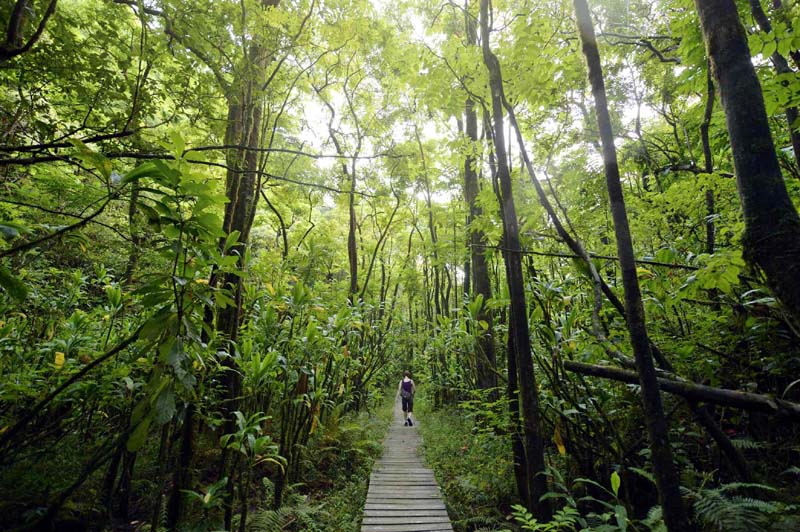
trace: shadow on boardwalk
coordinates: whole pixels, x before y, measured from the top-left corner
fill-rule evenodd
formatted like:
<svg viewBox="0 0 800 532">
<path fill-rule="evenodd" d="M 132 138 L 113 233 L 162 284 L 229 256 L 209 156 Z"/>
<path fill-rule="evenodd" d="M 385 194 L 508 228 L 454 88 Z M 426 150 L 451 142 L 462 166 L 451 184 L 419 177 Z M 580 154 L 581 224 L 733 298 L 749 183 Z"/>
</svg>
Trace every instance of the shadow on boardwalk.
<svg viewBox="0 0 800 532">
<path fill-rule="evenodd" d="M 416 427 L 407 427 L 403 425 L 403 415 L 397 402 L 394 412 L 394 420 L 385 438 L 382 458 L 375 465 L 372 471 L 362 524 L 361 532 L 449 532 L 453 530 L 432 471 L 423 465 L 418 453 L 421 440 Z"/>
</svg>

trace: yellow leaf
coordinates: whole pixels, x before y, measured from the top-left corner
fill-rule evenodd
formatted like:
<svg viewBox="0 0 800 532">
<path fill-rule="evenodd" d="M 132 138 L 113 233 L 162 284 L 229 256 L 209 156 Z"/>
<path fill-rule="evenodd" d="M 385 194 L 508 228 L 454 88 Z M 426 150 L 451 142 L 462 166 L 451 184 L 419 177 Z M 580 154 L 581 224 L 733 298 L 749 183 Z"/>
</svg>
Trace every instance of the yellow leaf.
<svg viewBox="0 0 800 532">
<path fill-rule="evenodd" d="M 54 361 L 54 365 L 56 369 L 60 370 L 63 366 L 65 362 L 65 353 L 61 352 L 56 352 L 55 354 Z"/>
<path fill-rule="evenodd" d="M 655 277 L 655 273 L 654 275 L 652 271 L 642 267 L 638 267 L 636 268 L 637 276 L 640 279 L 651 279 Z"/>
<path fill-rule="evenodd" d="M 560 433 L 560 426 L 556 425 L 554 433 L 553 439 L 558 449 L 559 454 L 564 455 L 566 454 L 566 448 Z"/>
<path fill-rule="evenodd" d="M 204 278 L 199 278 L 194 281 L 198 284 L 207 285 L 209 284 L 209 280 Z"/>
<path fill-rule="evenodd" d="M 317 403 L 315 407 L 312 422 L 312 424 L 310 428 L 310 434 L 314 433 L 317 427 L 319 419 L 320 409 L 320 403 Z"/>
<path fill-rule="evenodd" d="M 266 283 L 265 287 L 270 296 L 274 296 L 275 294 L 275 290 L 272 284 L 270 283 Z"/>
</svg>

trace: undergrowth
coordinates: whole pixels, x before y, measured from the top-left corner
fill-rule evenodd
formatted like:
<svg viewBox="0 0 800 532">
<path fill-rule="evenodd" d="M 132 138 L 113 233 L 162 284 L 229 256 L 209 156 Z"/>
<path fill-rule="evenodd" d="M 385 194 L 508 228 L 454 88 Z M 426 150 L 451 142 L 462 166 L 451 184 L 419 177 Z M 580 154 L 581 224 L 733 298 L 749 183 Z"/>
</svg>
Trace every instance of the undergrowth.
<svg viewBox="0 0 800 532">
<path fill-rule="evenodd" d="M 441 487 L 455 532 L 512 532 L 519 531 L 544 532 L 666 532 L 659 506 L 652 507 L 645 518 L 637 519 L 632 517 L 620 491 L 621 477 L 615 471 L 603 484 L 587 478 L 565 479 L 559 467 L 552 465 L 548 472 L 550 491 L 544 496 L 554 503 L 555 515 L 551 521 L 544 523 L 538 521 L 522 506 L 517 503 L 512 464 L 507 458 L 510 443 L 503 426 L 502 403 L 489 403 L 484 400 L 463 401 L 458 405 L 435 411 L 422 392 L 418 402 L 419 427 L 423 437 L 426 463 L 432 468 Z M 707 532 L 781 532 L 800 529 L 800 508 L 795 501 L 778 500 L 776 488 L 761 484 L 730 483 L 712 487 L 700 482 L 694 489 L 682 488 L 685 502 L 699 531 Z M 637 472 L 652 481 L 652 475 L 642 469 Z"/>
<path fill-rule="evenodd" d="M 334 416 L 319 430 L 319 434 L 310 444 L 303 465 L 303 482 L 291 486 L 285 497 L 285 503 L 279 510 L 261 509 L 254 512 L 248 520 L 247 532 L 285 532 L 289 531 L 318 532 L 358 532 L 368 487 L 368 479 L 374 462 L 381 452 L 381 441 L 391 420 L 393 403 L 390 396 L 386 396 L 372 413 L 362 412 L 355 415 Z"/>
<path fill-rule="evenodd" d="M 416 401 L 420 431 L 424 441 L 425 460 L 434 471 L 443 493 L 455 532 L 470 532 L 480 530 L 496 530 L 507 526 L 515 491 L 513 470 L 508 451 L 510 447 L 508 438 L 490 431 L 484 422 L 476 423 L 476 417 L 487 413 L 453 408 L 433 411 L 423 390 Z"/>
</svg>

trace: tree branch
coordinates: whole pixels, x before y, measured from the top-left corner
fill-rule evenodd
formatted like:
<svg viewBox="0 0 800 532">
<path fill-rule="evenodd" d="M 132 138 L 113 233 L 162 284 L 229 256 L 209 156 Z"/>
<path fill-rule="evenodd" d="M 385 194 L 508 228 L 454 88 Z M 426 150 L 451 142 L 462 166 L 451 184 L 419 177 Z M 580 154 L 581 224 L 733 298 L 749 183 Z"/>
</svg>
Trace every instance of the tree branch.
<svg viewBox="0 0 800 532">
<path fill-rule="evenodd" d="M 36 30 L 27 43 L 20 47 L 15 47 L 15 41 L 21 40 L 22 25 L 20 20 L 22 16 L 21 12 L 25 7 L 25 0 L 18 0 L 15 10 L 9 25 L 6 42 L 4 45 L 0 45 L 0 62 L 6 61 L 24 53 L 28 52 L 41 36 L 49 19 L 55 11 L 57 0 L 51 0 Z"/>
<path fill-rule="evenodd" d="M 681 382 L 661 377 L 657 380 L 659 387 L 663 391 L 695 401 L 715 404 L 748 410 L 782 415 L 793 420 L 800 420 L 800 404 L 790 402 L 765 395 L 720 388 L 686 382 Z M 572 372 L 614 380 L 631 384 L 639 384 L 639 379 L 636 372 L 613 367 L 587 364 L 566 360 L 563 367 Z"/>
</svg>

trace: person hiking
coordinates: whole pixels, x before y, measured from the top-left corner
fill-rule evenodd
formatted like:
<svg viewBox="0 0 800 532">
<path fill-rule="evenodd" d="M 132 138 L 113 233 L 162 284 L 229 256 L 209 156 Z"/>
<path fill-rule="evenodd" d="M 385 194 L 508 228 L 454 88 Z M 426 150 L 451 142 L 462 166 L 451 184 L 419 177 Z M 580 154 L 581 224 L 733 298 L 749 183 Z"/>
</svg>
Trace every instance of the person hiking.
<svg viewBox="0 0 800 532">
<path fill-rule="evenodd" d="M 405 421 L 404 426 L 413 426 L 413 422 L 411 416 L 413 409 L 413 399 L 416 389 L 414 381 L 411 379 L 411 375 L 409 371 L 405 371 L 403 379 L 400 382 L 398 388 L 398 393 L 401 397 L 402 401 L 402 409 L 405 415 Z"/>
</svg>

